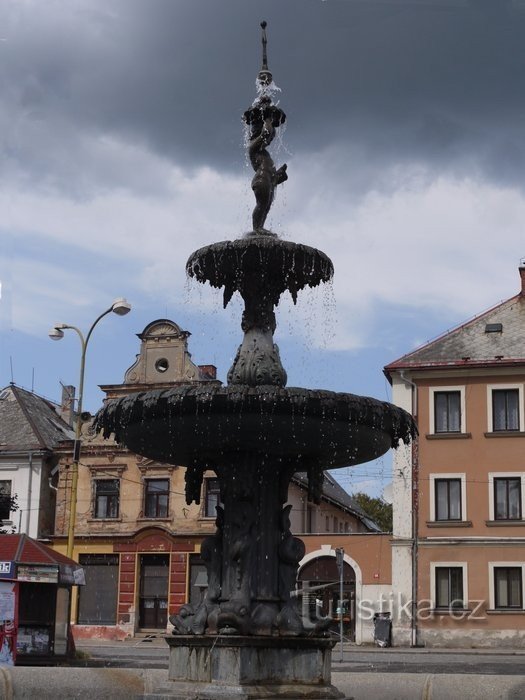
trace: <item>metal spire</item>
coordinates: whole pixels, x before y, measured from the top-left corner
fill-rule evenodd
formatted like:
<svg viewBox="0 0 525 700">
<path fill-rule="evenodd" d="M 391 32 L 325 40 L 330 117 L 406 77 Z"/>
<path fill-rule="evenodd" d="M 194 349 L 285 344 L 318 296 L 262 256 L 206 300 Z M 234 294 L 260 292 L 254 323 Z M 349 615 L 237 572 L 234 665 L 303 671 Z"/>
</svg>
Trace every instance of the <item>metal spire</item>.
<svg viewBox="0 0 525 700">
<path fill-rule="evenodd" d="M 261 69 L 258 74 L 257 78 L 258 82 L 265 86 L 270 85 L 273 80 L 272 73 L 268 70 L 267 51 L 267 39 L 266 32 L 267 22 L 263 21 L 260 25 L 262 30 L 262 65 Z"/>
</svg>

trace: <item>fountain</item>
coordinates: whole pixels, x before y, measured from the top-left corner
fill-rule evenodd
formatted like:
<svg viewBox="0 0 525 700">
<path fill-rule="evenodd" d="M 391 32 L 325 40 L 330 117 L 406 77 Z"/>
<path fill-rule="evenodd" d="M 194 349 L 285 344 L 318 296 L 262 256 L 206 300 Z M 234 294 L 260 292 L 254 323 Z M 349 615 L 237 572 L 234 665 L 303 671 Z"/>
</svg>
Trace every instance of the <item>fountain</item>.
<svg viewBox="0 0 525 700">
<path fill-rule="evenodd" d="M 242 324 L 244 336 L 224 386 L 188 385 L 140 393 L 108 401 L 96 418 L 96 427 L 141 456 L 186 468 L 186 501 L 199 503 L 204 472 L 213 469 L 219 480 L 222 506 L 217 507 L 216 533 L 203 541 L 201 554 L 207 568 L 208 589 L 199 606 L 184 605 L 171 619 L 175 635 L 167 639 L 170 646 L 170 697 L 193 698 L 336 698 L 342 696 L 330 683 L 331 640 L 325 631 L 330 620 L 305 621 L 291 592 L 295 589 L 297 570 L 305 551 L 303 542 L 290 533 L 290 505 L 286 505 L 289 482 L 296 471 L 308 473 L 308 499 L 320 503 L 324 470 L 358 464 L 379 457 L 402 440 L 407 443 L 416 430 L 410 416 L 401 409 L 375 399 L 342 393 L 286 387 L 287 378 L 273 337 L 276 327 L 275 308 L 286 290 L 295 302 L 299 291 L 329 281 L 333 275 L 332 261 L 320 250 L 284 240 L 263 227 L 277 187 L 287 179 L 286 164 L 277 169 L 267 149 L 286 115 L 272 100 L 274 86 L 266 54 L 266 23 L 262 23 L 263 61 L 257 79 L 258 97 L 243 118 L 249 130 L 248 156 L 255 172 L 252 183 L 256 204 L 253 214 L 253 230 L 237 240 L 215 243 L 192 253 L 186 265 L 187 274 L 200 282 L 224 289 L 224 307 L 238 291 L 245 303 Z"/>
</svg>

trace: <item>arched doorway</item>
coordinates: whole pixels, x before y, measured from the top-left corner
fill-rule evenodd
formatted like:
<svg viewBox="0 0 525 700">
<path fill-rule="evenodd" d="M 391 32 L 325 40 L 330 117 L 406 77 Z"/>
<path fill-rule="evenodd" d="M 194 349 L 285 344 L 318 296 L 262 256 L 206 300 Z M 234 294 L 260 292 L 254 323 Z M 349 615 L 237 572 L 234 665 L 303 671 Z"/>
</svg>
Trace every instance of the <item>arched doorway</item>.
<svg viewBox="0 0 525 700">
<path fill-rule="evenodd" d="M 303 614 L 313 621 L 320 617 L 331 617 L 333 622 L 331 628 L 335 633 L 339 633 L 340 616 L 343 615 L 343 634 L 350 641 L 355 641 L 356 599 L 356 577 L 354 569 L 345 561 L 343 565 L 343 599 L 341 605 L 340 596 L 340 576 L 337 568 L 335 556 L 319 556 L 306 563 L 300 570 L 298 576 L 298 593 L 302 598 Z"/>
</svg>

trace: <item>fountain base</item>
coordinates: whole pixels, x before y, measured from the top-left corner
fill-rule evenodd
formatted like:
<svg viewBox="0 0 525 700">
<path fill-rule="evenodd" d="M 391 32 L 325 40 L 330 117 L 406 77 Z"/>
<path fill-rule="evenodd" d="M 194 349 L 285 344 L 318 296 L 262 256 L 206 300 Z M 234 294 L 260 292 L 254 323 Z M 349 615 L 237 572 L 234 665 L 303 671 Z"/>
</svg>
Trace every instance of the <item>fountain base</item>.
<svg viewBox="0 0 525 700">
<path fill-rule="evenodd" d="M 245 636 L 179 636 L 165 638 L 170 647 L 170 655 L 168 676 L 170 683 L 161 691 L 162 697 L 187 700 L 222 699 L 255 700 L 261 698 L 275 698 L 323 700 L 343 698 L 343 694 L 331 685 L 331 652 L 335 642 L 325 638 L 276 638 Z"/>
</svg>

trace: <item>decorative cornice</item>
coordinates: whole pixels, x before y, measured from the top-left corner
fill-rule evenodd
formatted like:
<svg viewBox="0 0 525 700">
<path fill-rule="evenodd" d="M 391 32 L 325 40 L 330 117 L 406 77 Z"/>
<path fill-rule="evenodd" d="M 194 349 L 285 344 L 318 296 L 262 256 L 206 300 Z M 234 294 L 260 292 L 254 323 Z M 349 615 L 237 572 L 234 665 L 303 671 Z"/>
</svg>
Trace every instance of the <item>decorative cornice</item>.
<svg viewBox="0 0 525 700">
<path fill-rule="evenodd" d="M 110 472 L 111 477 L 115 472 L 119 478 L 123 473 L 128 468 L 126 464 L 119 464 L 109 463 L 111 464 L 93 465 L 88 465 L 90 472 L 93 477 L 100 476 L 100 473 L 106 473 Z"/>
</svg>

